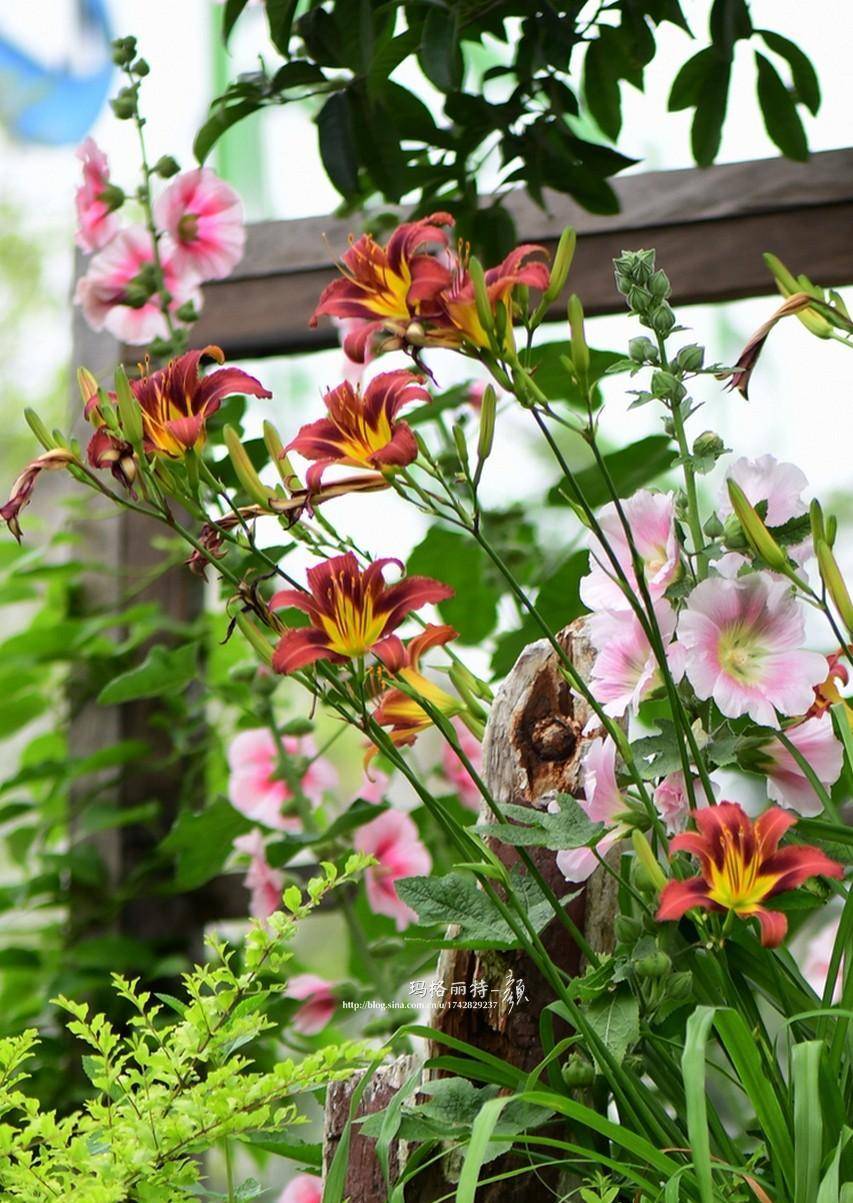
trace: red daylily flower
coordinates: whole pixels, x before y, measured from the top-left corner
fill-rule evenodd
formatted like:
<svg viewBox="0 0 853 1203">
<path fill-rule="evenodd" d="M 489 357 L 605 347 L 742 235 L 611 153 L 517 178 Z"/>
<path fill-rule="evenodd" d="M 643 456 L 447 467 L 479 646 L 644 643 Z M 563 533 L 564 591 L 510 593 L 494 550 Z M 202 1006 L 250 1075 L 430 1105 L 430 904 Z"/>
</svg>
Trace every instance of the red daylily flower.
<svg viewBox="0 0 853 1203">
<path fill-rule="evenodd" d="M 198 376 L 201 358 L 208 357 L 221 364 L 225 355 L 219 347 L 208 346 L 200 350 L 193 350 L 173 360 L 163 369 L 131 381 L 131 389 L 141 408 L 146 451 L 172 458 L 182 458 L 188 451 L 200 449 L 206 438 L 206 420 L 214 414 L 225 397 L 238 393 L 269 399 L 272 395 L 253 377 L 237 367 L 220 368 L 202 377 Z"/>
<path fill-rule="evenodd" d="M 76 462 L 75 457 L 71 452 L 62 447 L 44 452 L 28 464 L 12 485 L 8 501 L 0 509 L 0 520 L 4 521 L 15 538 L 20 542 L 22 537 L 22 531 L 18 517 L 21 510 L 30 502 L 32 493 L 39 476 L 43 471 L 60 469 Z"/>
<path fill-rule="evenodd" d="M 845 648 L 840 649 L 826 657 L 828 670 L 826 679 L 820 684 L 814 687 L 815 699 L 808 713 L 807 717 L 823 715 L 832 706 L 838 704 L 844 705 L 848 716 L 848 721 L 853 728 L 853 713 L 849 704 L 840 692 L 839 684 L 845 686 L 849 684 L 849 671 L 841 659 L 845 654 Z"/>
<path fill-rule="evenodd" d="M 429 624 L 405 646 L 397 636 L 392 635 L 382 641 L 375 651 L 385 668 L 423 697 L 442 714 L 451 717 L 464 709 L 462 703 L 420 672 L 420 658 L 431 648 L 445 644 L 458 636 L 456 630 L 450 626 Z M 390 727 L 390 739 L 398 746 L 414 743 L 418 735 L 432 725 L 432 720 L 417 700 L 399 688 L 391 687 L 382 694 L 373 716 L 380 725 Z"/>
<path fill-rule="evenodd" d="M 285 450 L 295 450 L 308 459 L 317 461 L 308 471 L 306 480 L 309 491 L 321 486 L 323 471 L 333 463 L 362 468 L 381 468 L 385 466 L 404 466 L 414 461 L 418 453 L 417 444 L 411 429 L 405 422 L 396 420 L 396 415 L 403 406 L 416 401 L 429 402 L 430 396 L 419 378 L 404 370 L 380 374 L 368 384 L 363 394 L 358 387 L 346 382 L 325 394 L 324 401 L 329 416 L 303 426 Z"/>
<path fill-rule="evenodd" d="M 286 631 L 281 637 L 273 658 L 273 669 L 286 675 L 322 658 L 339 664 L 376 650 L 378 644 L 395 630 L 409 613 L 427 604 L 448 599 L 453 592 L 448 586 L 429 578 L 417 576 L 406 577 L 390 585 L 385 582 L 383 572 L 386 565 L 393 563 L 403 567 L 399 560 L 378 559 L 362 571 L 353 553 L 345 553 L 307 570 L 308 591 L 288 589 L 275 594 L 270 603 L 271 608 L 294 607 L 309 615 L 311 626 Z"/>
<path fill-rule="evenodd" d="M 125 441 L 116 437 L 104 426 L 99 426 L 92 435 L 87 446 L 87 458 L 90 465 L 99 470 L 109 469 L 113 477 L 124 487 L 131 491 L 137 472 L 137 462 L 132 445 Z"/>
<path fill-rule="evenodd" d="M 518 285 L 526 285 L 542 291 L 548 288 L 550 272 L 547 263 L 535 256 L 547 256 L 545 249 L 539 245 L 530 244 L 517 247 L 509 253 L 500 265 L 485 272 L 485 284 L 490 307 L 493 313 L 500 302 L 510 304 L 513 291 Z M 479 347 L 489 347 L 489 339 L 479 319 L 475 299 L 473 282 L 463 266 L 454 275 L 453 283 L 441 296 L 442 305 L 452 326 L 464 336 L 465 340 Z"/>
<path fill-rule="evenodd" d="M 843 867 L 818 849 L 807 845 L 789 845 L 779 850 L 779 840 L 796 821 L 793 815 L 777 807 L 770 807 L 753 823 L 738 803 L 724 802 L 695 812 L 694 818 L 699 832 L 683 832 L 670 842 L 670 851 L 688 851 L 700 861 L 701 875 L 682 881 L 670 881 L 663 889 L 656 918 L 663 921 L 676 920 L 695 907 L 721 912 L 732 912 L 741 918 L 757 917 L 761 930 L 761 941 L 764 947 L 778 947 L 787 932 L 787 919 L 783 913 L 765 909 L 762 903 L 779 893 L 797 888 L 809 878 L 820 875 L 841 878 Z"/>
<path fill-rule="evenodd" d="M 342 275 L 325 288 L 311 319 L 313 327 L 321 315 L 367 320 L 344 338 L 344 352 L 352 360 L 363 363 L 371 338 L 384 328 L 403 338 L 410 323 L 434 315 L 436 297 L 451 282 L 450 270 L 435 253 L 448 251 L 448 230 L 455 222 L 448 213 L 438 212 L 418 221 L 399 225 L 383 248 L 369 235 L 363 235 L 351 243 L 338 265 Z"/>
</svg>

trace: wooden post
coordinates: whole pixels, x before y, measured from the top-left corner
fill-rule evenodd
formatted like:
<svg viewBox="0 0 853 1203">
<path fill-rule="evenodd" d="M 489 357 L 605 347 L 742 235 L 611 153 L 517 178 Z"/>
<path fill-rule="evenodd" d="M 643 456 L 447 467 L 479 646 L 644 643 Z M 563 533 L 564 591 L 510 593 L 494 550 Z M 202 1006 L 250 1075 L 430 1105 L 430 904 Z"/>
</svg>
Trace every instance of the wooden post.
<svg viewBox="0 0 853 1203">
<path fill-rule="evenodd" d="M 581 785 L 582 733 L 591 715 L 585 702 L 573 695 L 560 670 L 558 656 L 548 641 L 541 640 L 526 647 L 499 691 L 491 710 L 484 743 L 484 773 L 486 784 L 497 801 L 544 810 L 558 791 L 577 795 Z M 455 1036 L 527 1071 L 544 1056 L 539 1040 L 539 1017 L 544 1006 L 553 1001 L 553 992 L 522 951 L 499 954 L 453 949 L 441 953 L 437 976 L 445 988 L 443 1006 L 431 1020 L 437 1031 Z M 596 951 L 612 948 L 616 890 L 613 878 L 599 870 L 569 907 L 569 913 Z M 345 1194 L 362 1203 L 385 1203 L 387 1192 L 369 1141 L 359 1138 L 358 1155 L 350 1163 Z M 542 939 L 553 961 L 570 975 L 582 971 L 582 954 L 556 918 L 543 930 Z M 348 1110 L 351 1082 L 332 1084 L 327 1100 L 325 1165 L 327 1169 Z M 581 619 L 560 632 L 558 641 L 585 680 L 589 676 L 593 657 Z M 415 1178 L 406 1194 L 411 1203 L 430 1203 L 453 1188 L 445 1176 L 447 1168 L 437 1164 Z M 526 1203 L 530 1198 L 530 1181 L 523 1175 L 482 1189 L 477 1199 L 485 1203 Z M 486 980 L 496 1005 L 482 1010 L 454 1007 L 450 984 L 464 982 L 467 995 L 474 980 Z M 360 1115 L 385 1107 L 390 1083 L 400 1079 L 401 1066 L 395 1061 L 378 1074 L 372 1105 L 363 1106 Z M 538 868 L 560 896 L 569 890 L 556 867 L 554 852 L 544 849 L 531 849 Z M 503 996 L 507 980 L 524 983 L 526 997 L 510 1006 Z M 509 867 L 518 861 L 516 849 L 493 841 L 494 853 Z M 492 814 L 484 805 L 480 821 L 488 822 Z M 405 1150 L 396 1150 L 397 1162 L 404 1162 Z M 437 1041 L 429 1051 L 433 1055 L 443 1048 Z"/>
</svg>

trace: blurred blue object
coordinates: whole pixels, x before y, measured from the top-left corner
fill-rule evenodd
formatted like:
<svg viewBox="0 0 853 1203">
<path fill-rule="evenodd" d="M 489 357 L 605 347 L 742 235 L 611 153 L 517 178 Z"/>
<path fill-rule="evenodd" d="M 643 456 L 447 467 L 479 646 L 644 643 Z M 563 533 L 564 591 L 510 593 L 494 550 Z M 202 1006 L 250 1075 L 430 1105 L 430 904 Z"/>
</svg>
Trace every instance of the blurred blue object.
<svg viewBox="0 0 853 1203">
<path fill-rule="evenodd" d="M 17 139 L 51 145 L 74 144 L 81 141 L 94 123 L 108 95 L 113 73 L 110 44 L 112 35 L 106 0 L 68 0 L 75 6 L 77 17 L 73 56 L 80 68 L 76 70 L 69 58 L 65 65 L 51 67 L 40 62 L 4 38 L 0 36 L 0 121 Z"/>
</svg>

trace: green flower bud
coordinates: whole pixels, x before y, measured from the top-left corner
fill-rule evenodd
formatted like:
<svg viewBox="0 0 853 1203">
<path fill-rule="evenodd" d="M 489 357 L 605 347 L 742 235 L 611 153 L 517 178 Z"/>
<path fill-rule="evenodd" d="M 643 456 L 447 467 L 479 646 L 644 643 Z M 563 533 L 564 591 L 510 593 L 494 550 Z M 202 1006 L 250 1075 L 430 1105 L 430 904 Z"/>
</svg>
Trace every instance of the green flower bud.
<svg viewBox="0 0 853 1203">
<path fill-rule="evenodd" d="M 669 336 L 676 324 L 675 316 L 671 308 L 668 304 L 664 303 L 656 308 L 649 316 L 649 321 L 652 328 L 661 338 L 665 338 Z"/>
<path fill-rule="evenodd" d="M 641 921 L 633 916 L 623 914 L 619 914 L 614 921 L 614 932 L 618 941 L 624 943 L 629 943 L 638 939 L 642 933 L 643 929 Z"/>
<path fill-rule="evenodd" d="M 726 452 L 725 443 L 719 435 L 712 431 L 705 431 L 697 436 L 693 444 L 693 454 L 700 457 L 711 457 L 716 459 Z"/>
<path fill-rule="evenodd" d="M 675 365 L 681 370 L 685 372 L 694 372 L 698 371 L 702 368 L 704 361 L 704 348 L 696 344 L 691 344 L 680 349 L 676 355 L 674 361 Z"/>
<path fill-rule="evenodd" d="M 647 363 L 656 364 L 659 360 L 659 354 L 658 349 L 654 343 L 646 336 L 638 336 L 629 340 L 629 356 L 635 362 L 643 364 Z"/>
<path fill-rule="evenodd" d="M 571 1091 L 586 1089 L 593 1085 L 595 1078 L 595 1071 L 593 1065 L 585 1058 L 578 1054 L 574 1054 L 563 1066 L 561 1070 L 562 1079 L 566 1087 Z"/>
<path fill-rule="evenodd" d="M 671 968 L 671 959 L 662 949 L 633 961 L 634 971 L 638 977 L 643 978 L 655 979 L 665 976 Z"/>
<path fill-rule="evenodd" d="M 789 569 L 787 556 L 777 543 L 739 485 L 734 480 L 728 479 L 727 484 L 732 506 L 747 540 L 755 553 L 773 569 L 787 574 Z"/>
<path fill-rule="evenodd" d="M 672 974 L 667 983 L 667 993 L 670 998 L 678 1000 L 684 1000 L 691 996 L 693 989 L 693 980 L 691 971 L 685 971 Z"/>
<path fill-rule="evenodd" d="M 172 177 L 179 172 L 180 168 L 178 163 L 171 155 L 163 155 L 156 163 L 153 168 L 154 172 L 164 179 Z"/>
<path fill-rule="evenodd" d="M 135 88 L 126 87 L 121 89 L 115 98 L 110 100 L 110 105 L 116 117 L 120 120 L 126 120 L 131 119 L 136 115 L 137 109 L 137 96 Z"/>
<path fill-rule="evenodd" d="M 130 67 L 131 72 L 138 77 L 142 78 L 146 76 L 150 73 L 150 67 L 147 61 L 143 58 L 138 58 Z"/>
<path fill-rule="evenodd" d="M 577 239 L 575 230 L 571 227 L 566 227 L 562 233 L 555 254 L 548 286 L 543 296 L 544 304 L 550 304 L 558 297 L 566 283 L 574 255 Z"/>
<path fill-rule="evenodd" d="M 852 635 L 853 633 L 853 605 L 848 588 L 833 553 L 828 544 L 822 540 L 817 540 L 815 547 L 821 577 L 842 621 Z"/>
</svg>

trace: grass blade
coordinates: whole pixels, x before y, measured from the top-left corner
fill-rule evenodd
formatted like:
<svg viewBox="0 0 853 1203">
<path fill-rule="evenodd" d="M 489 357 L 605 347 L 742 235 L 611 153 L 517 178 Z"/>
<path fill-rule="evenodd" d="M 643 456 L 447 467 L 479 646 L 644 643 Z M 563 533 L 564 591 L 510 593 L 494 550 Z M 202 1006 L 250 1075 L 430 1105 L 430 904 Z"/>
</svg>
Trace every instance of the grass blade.
<svg viewBox="0 0 853 1203">
<path fill-rule="evenodd" d="M 817 1192 L 823 1146 L 823 1116 L 819 1083 L 820 1062 L 823 1046 L 818 1040 L 793 1045 L 791 1061 L 791 1075 L 793 1091 L 794 1145 L 795 1178 L 794 1183 L 794 1203 L 812 1203 Z"/>
<path fill-rule="evenodd" d="M 706 1046 L 708 1036 L 717 1008 L 699 1005 L 687 1021 L 684 1050 L 681 1063 L 685 1094 L 688 1130 L 701 1203 L 713 1203 L 714 1190 L 707 1116 L 706 1093 Z"/>
</svg>

